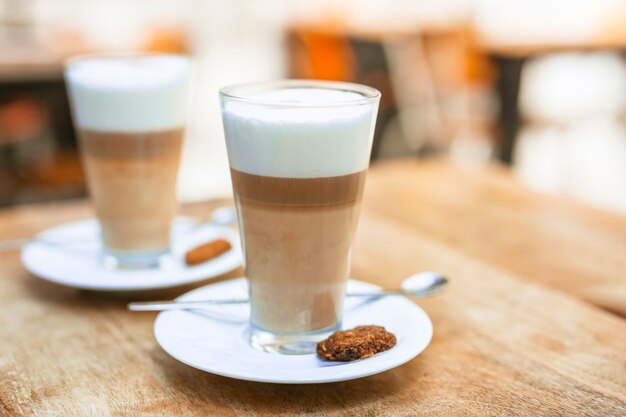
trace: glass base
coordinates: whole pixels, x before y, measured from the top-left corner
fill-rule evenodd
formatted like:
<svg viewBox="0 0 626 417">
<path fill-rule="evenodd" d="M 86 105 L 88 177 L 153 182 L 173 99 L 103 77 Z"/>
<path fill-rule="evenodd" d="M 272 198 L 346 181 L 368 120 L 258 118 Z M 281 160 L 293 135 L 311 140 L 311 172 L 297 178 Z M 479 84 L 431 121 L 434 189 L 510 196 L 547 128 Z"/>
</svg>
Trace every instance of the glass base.
<svg viewBox="0 0 626 417">
<path fill-rule="evenodd" d="M 339 322 L 334 325 L 316 331 L 291 334 L 277 334 L 260 329 L 252 325 L 250 330 L 249 341 L 252 347 L 265 352 L 290 355 L 299 355 L 315 353 L 317 343 L 326 338 L 334 332 L 340 329 L 341 323 Z"/>
<path fill-rule="evenodd" d="M 109 251 L 103 252 L 102 261 L 106 270 L 126 270 L 149 269 L 161 268 L 165 264 L 167 264 L 169 252 L 168 250 L 159 250 L 159 251 L 132 253 L 124 253 Z"/>
</svg>

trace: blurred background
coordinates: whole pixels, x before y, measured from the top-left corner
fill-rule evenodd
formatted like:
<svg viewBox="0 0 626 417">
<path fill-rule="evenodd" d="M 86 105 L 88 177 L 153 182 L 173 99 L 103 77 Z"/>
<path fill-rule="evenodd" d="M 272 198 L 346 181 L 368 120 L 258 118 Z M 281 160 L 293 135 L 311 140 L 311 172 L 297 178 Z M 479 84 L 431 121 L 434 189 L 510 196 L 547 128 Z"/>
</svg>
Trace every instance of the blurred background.
<svg viewBox="0 0 626 417">
<path fill-rule="evenodd" d="M 373 161 L 404 157 L 422 158 L 447 156 L 465 165 L 478 166 L 494 162 L 507 166 L 525 183 L 537 190 L 566 196 L 626 214 L 626 1 L 622 0 L 315 0 L 0 0 L 0 206 L 80 197 L 86 194 L 62 74 L 62 61 L 72 55 L 97 52 L 142 51 L 184 53 L 195 57 L 194 97 L 179 184 L 181 200 L 192 201 L 231 195 L 217 92 L 224 85 L 289 77 L 354 81 L 377 87 L 383 94 L 373 152 Z"/>
</svg>

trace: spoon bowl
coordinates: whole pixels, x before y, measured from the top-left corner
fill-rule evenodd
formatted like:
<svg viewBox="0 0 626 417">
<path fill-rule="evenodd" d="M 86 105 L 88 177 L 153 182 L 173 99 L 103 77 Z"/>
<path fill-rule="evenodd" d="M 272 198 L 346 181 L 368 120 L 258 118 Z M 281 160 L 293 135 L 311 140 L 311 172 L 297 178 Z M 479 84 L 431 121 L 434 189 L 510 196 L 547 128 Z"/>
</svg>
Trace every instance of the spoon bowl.
<svg viewBox="0 0 626 417">
<path fill-rule="evenodd" d="M 405 279 L 401 284 L 401 290 L 407 295 L 418 297 L 423 296 L 426 292 L 430 295 L 434 295 L 444 290 L 448 285 L 448 279 L 436 272 L 427 271 L 412 275 Z"/>
</svg>

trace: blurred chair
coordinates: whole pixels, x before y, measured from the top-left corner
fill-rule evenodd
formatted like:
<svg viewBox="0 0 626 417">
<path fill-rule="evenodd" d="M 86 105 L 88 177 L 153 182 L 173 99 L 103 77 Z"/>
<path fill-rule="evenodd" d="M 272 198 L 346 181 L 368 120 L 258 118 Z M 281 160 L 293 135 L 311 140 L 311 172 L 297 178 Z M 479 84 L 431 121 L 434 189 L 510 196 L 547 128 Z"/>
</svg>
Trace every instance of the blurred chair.
<svg viewBox="0 0 626 417">
<path fill-rule="evenodd" d="M 288 29 L 286 33 L 288 61 L 289 67 L 288 73 L 291 78 L 345 81 L 361 83 L 377 88 L 382 94 L 372 152 L 372 159 L 377 159 L 382 133 L 390 119 L 395 115 L 394 94 L 389 77 L 389 71 L 384 49 L 380 42 L 347 36 L 340 30 L 332 28 L 301 26 L 295 26 Z"/>
<path fill-rule="evenodd" d="M 293 26 L 287 33 L 290 76 L 297 78 L 331 79 L 357 82 L 373 86 L 383 93 L 372 154 L 372 159 L 448 152 L 453 143 L 480 136 L 480 146 L 490 148 L 489 137 L 491 110 L 483 97 L 493 79 L 486 63 L 473 53 L 468 32 L 464 27 L 416 28 L 412 31 L 399 33 L 392 31 L 358 31 L 332 25 L 308 26 Z"/>
</svg>

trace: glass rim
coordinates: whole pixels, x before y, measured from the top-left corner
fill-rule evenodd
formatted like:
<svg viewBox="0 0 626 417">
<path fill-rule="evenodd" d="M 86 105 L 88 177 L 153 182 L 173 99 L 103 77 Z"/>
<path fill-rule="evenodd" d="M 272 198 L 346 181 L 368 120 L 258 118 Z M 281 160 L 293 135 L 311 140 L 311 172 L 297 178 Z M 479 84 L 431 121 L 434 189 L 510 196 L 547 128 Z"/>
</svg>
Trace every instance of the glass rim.
<svg viewBox="0 0 626 417">
<path fill-rule="evenodd" d="M 372 87 L 356 83 L 337 81 L 298 79 L 287 79 L 283 80 L 238 84 L 224 87 L 219 90 L 220 97 L 224 100 L 254 105 L 258 105 L 285 108 L 313 108 L 336 107 L 348 107 L 375 103 L 380 99 L 381 95 L 380 91 Z M 324 89 L 349 92 L 361 95 L 363 97 L 342 101 L 330 101 L 326 103 L 317 103 L 287 102 L 254 97 L 243 93 L 263 92 L 275 90 L 286 89 L 287 88 L 311 88 Z"/>
<path fill-rule="evenodd" d="M 151 57 L 166 57 L 177 58 L 185 61 L 190 62 L 192 58 L 190 55 L 184 54 L 164 52 L 136 51 L 125 51 L 121 52 L 99 52 L 79 54 L 69 57 L 63 60 L 63 68 L 68 69 L 73 65 L 92 60 L 103 59 L 108 59 L 112 60 L 119 59 L 127 59 Z"/>
</svg>

